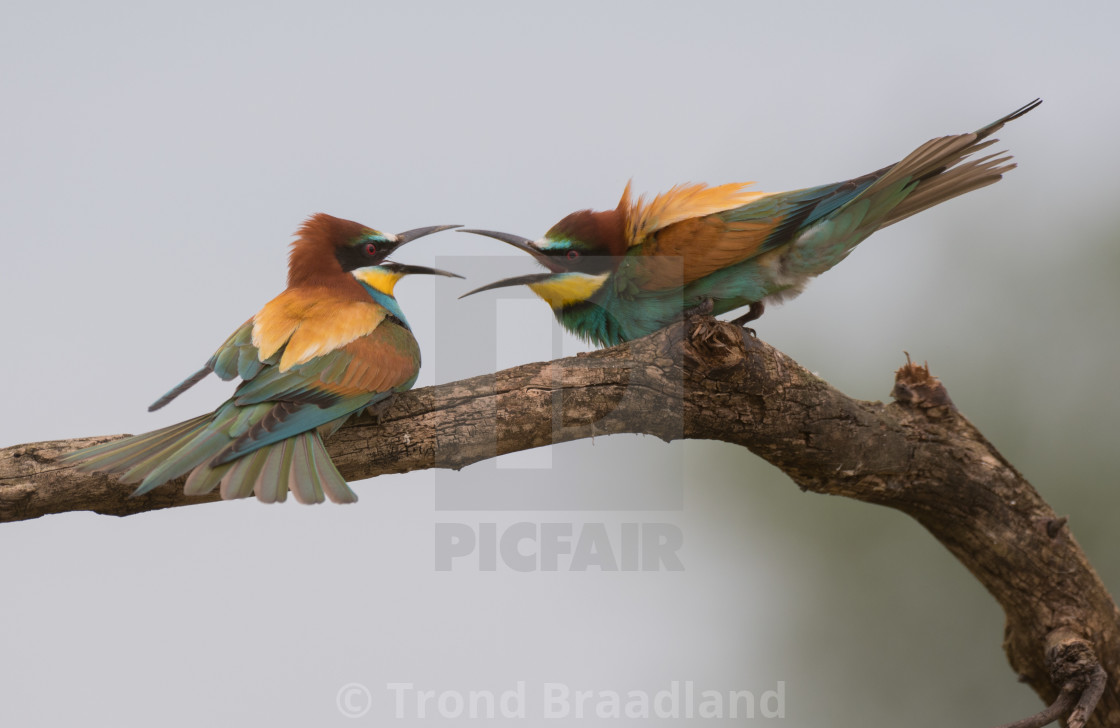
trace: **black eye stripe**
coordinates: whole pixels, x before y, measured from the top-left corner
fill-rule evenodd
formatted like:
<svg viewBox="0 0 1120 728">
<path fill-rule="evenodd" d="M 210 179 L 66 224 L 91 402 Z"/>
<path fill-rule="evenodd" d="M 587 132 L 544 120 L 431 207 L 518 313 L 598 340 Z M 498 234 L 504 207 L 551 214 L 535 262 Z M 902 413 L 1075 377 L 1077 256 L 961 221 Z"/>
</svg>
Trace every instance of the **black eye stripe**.
<svg viewBox="0 0 1120 728">
<path fill-rule="evenodd" d="M 560 265 L 571 271 L 593 274 L 598 274 L 612 271 L 616 268 L 619 261 L 606 251 L 598 250 L 584 250 L 570 249 L 568 250 L 558 250 L 550 252 L 550 256 L 556 259 Z M 576 253 L 575 257 L 567 257 L 572 253 Z"/>
<path fill-rule="evenodd" d="M 366 239 L 356 244 L 347 245 L 335 249 L 335 256 L 345 273 L 360 268 L 380 264 L 392 251 L 394 246 L 391 242 L 379 240 L 375 241 Z M 372 253 L 369 247 L 373 248 Z"/>
</svg>

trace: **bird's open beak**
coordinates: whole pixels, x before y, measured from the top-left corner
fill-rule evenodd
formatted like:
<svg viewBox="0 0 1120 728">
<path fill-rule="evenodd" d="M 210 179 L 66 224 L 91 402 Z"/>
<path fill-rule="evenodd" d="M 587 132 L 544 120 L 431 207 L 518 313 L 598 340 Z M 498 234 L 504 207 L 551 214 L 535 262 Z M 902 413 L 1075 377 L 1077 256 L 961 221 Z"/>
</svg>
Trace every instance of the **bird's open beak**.
<svg viewBox="0 0 1120 728">
<path fill-rule="evenodd" d="M 553 277 L 555 273 L 549 272 L 545 273 L 530 274 L 499 280 L 473 290 L 460 296 L 460 299 L 477 293 L 498 288 L 522 285 L 527 285 L 544 281 Z"/>
<path fill-rule="evenodd" d="M 490 237 L 504 242 L 531 255 L 539 262 L 554 273 L 563 272 L 568 270 L 560 265 L 550 256 L 544 253 L 534 246 L 531 241 L 525 238 L 511 234 L 493 231 L 473 229 L 462 229 L 458 232 L 470 233 Z M 517 285 L 512 283 L 508 285 Z"/>
<path fill-rule="evenodd" d="M 412 275 L 416 274 L 435 275 L 458 278 L 462 279 L 464 277 L 455 273 L 429 267 L 403 264 L 392 262 L 385 262 L 380 267 L 391 270 L 402 275 Z M 444 226 L 444 228 L 429 229 L 431 230 L 442 229 L 454 226 Z"/>
<path fill-rule="evenodd" d="M 395 237 L 398 245 L 402 245 L 413 240 L 438 232 L 449 229 L 463 227 L 460 225 L 440 225 L 414 229 L 399 233 Z"/>
</svg>

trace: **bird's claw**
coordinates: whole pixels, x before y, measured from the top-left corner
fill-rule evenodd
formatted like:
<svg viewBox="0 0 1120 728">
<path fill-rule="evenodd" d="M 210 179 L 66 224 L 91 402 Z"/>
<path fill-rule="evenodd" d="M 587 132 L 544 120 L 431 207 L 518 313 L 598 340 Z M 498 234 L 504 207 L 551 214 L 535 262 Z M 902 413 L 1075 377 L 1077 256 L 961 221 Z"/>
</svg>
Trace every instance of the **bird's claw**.
<svg viewBox="0 0 1120 728">
<path fill-rule="evenodd" d="M 757 339 L 757 332 L 753 328 L 746 325 L 748 323 L 759 318 L 763 313 L 765 309 L 763 302 L 759 301 L 750 304 L 750 307 L 747 313 L 731 321 L 731 323 L 741 326 L 747 334 L 753 338 Z"/>
</svg>

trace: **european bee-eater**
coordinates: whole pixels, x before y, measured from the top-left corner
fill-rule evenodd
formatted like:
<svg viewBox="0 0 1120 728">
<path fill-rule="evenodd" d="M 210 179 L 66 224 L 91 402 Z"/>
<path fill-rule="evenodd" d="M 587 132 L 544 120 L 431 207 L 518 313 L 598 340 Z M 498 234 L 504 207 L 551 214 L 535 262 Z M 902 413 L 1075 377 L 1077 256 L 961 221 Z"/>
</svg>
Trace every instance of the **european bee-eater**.
<svg viewBox="0 0 1120 728">
<path fill-rule="evenodd" d="M 421 362 L 418 345 L 394 296 L 394 284 L 408 274 L 458 275 L 430 268 L 387 262 L 386 257 L 408 241 L 455 226 L 449 225 L 421 228 L 393 235 L 324 214 L 315 214 L 302 225 L 291 247 L 287 288 L 232 334 L 201 369 L 155 402 L 148 410 L 158 409 L 213 372 L 224 380 L 243 379 L 233 396 L 213 412 L 159 430 L 80 450 L 63 458 L 85 471 L 116 474 L 123 483 L 140 484 L 133 495 L 139 495 L 187 473 L 186 494 L 206 494 L 218 486 L 224 499 L 255 496 L 263 502 L 283 501 L 289 489 L 300 503 L 320 503 L 325 495 L 335 502 L 346 503 L 358 500 L 325 451 L 322 438 L 334 432 L 352 415 L 414 386 Z"/>
<path fill-rule="evenodd" d="M 564 217 L 537 242 L 505 233 L 482 230 L 460 230 L 496 238 L 530 254 L 549 271 L 501 280 L 465 294 L 524 283 L 547 302 L 564 328 L 599 345 L 611 346 L 652 333 L 692 310 L 710 310 L 715 316 L 748 305 L 749 311 L 734 321 L 742 326 L 761 315 L 766 303 L 791 298 L 801 291 L 809 279 L 833 267 L 875 231 L 949 199 L 993 183 L 1015 166 L 1006 152 L 973 159 L 966 158 L 998 141 L 988 137 L 1008 122 L 1022 116 L 1042 102 L 1037 100 L 975 132 L 937 138 L 925 143 L 896 164 L 848 181 L 775 194 L 744 189 L 752 183 L 735 183 L 712 187 L 702 184 L 681 184 L 647 202 L 643 196 L 632 202 L 629 183 L 614 211 L 581 210 Z"/>
</svg>

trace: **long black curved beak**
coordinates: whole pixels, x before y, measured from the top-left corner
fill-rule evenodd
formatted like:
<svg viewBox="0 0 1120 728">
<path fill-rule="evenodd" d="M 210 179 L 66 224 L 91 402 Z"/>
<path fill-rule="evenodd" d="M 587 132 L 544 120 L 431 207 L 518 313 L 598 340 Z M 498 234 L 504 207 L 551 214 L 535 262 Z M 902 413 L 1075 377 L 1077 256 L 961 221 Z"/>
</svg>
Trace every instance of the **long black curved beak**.
<svg viewBox="0 0 1120 728">
<path fill-rule="evenodd" d="M 443 270 L 422 266 L 410 265 L 391 262 L 383 262 L 380 267 L 405 275 L 423 274 L 430 275 L 436 275 L 463 279 L 464 277 L 455 273 Z M 444 226 L 444 228 L 452 226 Z"/>
<path fill-rule="evenodd" d="M 554 273 L 563 272 L 567 269 L 559 264 L 550 256 L 536 248 L 529 239 L 511 234 L 493 231 L 474 229 L 461 229 L 457 232 L 470 233 L 490 237 L 504 242 L 531 255 L 539 262 Z"/>
<path fill-rule="evenodd" d="M 460 225 L 439 225 L 412 229 L 395 235 L 398 246 L 416 239 L 422 237 L 438 232 L 449 229 L 463 227 Z"/>
<path fill-rule="evenodd" d="M 508 278 L 499 280 L 473 290 L 459 296 L 460 299 L 477 293 L 498 288 L 522 285 L 527 285 L 550 279 L 556 274 L 551 272 L 543 273 L 531 274 Z"/>
</svg>

